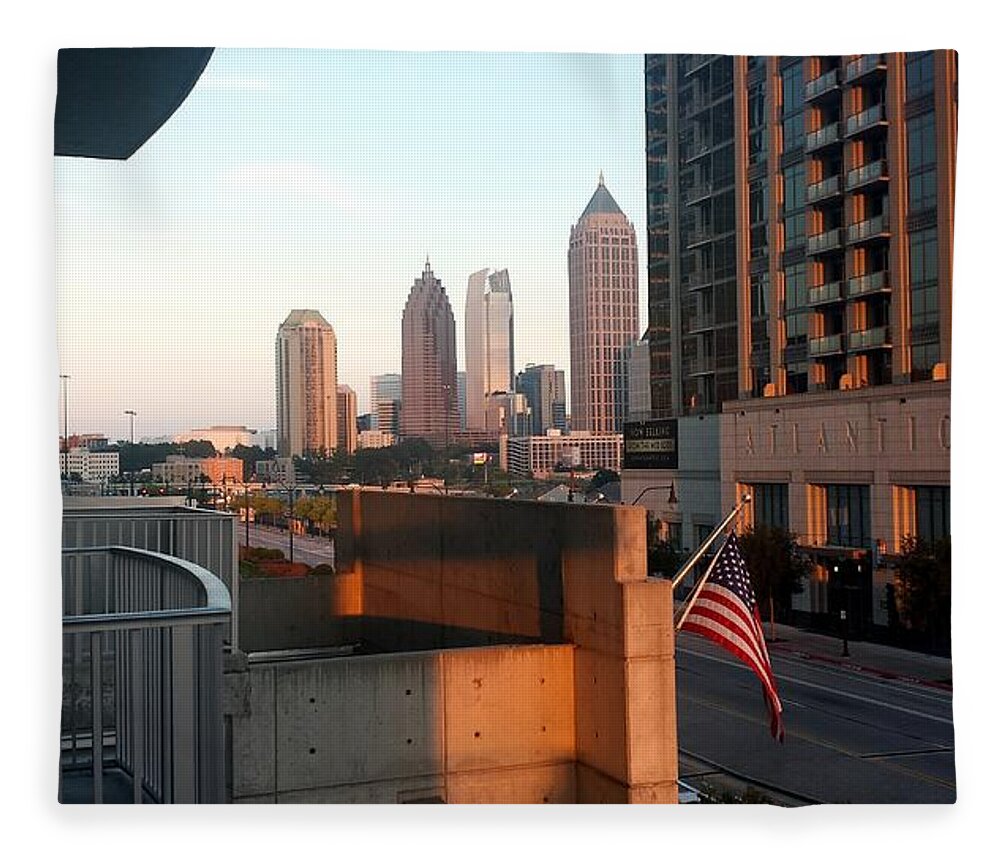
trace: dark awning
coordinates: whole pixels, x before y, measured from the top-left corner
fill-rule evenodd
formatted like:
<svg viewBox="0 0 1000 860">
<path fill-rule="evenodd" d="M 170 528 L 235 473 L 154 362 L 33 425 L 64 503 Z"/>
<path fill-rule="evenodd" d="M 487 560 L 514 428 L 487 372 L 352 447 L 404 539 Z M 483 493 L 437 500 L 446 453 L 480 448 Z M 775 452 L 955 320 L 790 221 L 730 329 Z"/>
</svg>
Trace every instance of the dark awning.
<svg viewBox="0 0 1000 860">
<path fill-rule="evenodd" d="M 204 70 L 213 52 L 213 48 L 102 48 L 98 49 L 61 49 L 58 56 L 58 86 L 55 117 L 55 155 L 115 159 L 127 159 L 161 127 L 184 101 Z"/>
</svg>

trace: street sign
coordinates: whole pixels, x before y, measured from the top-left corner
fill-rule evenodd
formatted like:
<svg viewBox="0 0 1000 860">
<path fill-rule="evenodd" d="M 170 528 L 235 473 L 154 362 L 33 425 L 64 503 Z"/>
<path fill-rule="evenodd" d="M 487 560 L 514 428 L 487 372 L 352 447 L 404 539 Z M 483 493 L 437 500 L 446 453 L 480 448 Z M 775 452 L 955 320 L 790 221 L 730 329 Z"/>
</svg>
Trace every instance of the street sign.
<svg viewBox="0 0 1000 860">
<path fill-rule="evenodd" d="M 678 460 L 677 419 L 667 419 L 625 423 L 623 435 L 623 469 L 678 469 Z"/>
</svg>

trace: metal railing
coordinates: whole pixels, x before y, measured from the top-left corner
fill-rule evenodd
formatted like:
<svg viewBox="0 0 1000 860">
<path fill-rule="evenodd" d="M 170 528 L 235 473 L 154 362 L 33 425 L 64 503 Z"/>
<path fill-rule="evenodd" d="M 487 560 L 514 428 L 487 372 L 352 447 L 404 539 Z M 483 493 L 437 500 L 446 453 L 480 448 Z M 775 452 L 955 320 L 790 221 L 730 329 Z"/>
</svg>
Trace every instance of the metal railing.
<svg viewBox="0 0 1000 860">
<path fill-rule="evenodd" d="M 222 703 L 223 638 L 232 612 L 229 592 L 217 577 L 197 564 L 164 554 L 122 546 L 63 549 L 62 580 L 63 606 L 63 702 L 60 773 L 60 801 L 101 803 L 110 798 L 106 784 L 120 795 L 124 784 L 133 803 L 217 803 L 225 801 L 225 770 Z"/>
<path fill-rule="evenodd" d="M 885 159 L 879 159 L 852 170 L 847 174 L 847 188 L 850 189 L 856 188 L 875 181 L 884 180 L 889 180 L 887 165 Z"/>
<path fill-rule="evenodd" d="M 843 283 L 840 281 L 835 281 L 809 288 L 807 301 L 809 305 L 818 305 L 840 301 L 843 297 Z"/>
<path fill-rule="evenodd" d="M 865 275 L 851 278 L 848 280 L 848 293 L 849 297 L 854 297 L 874 293 L 886 291 L 890 289 L 887 271 L 879 271 Z"/>
<path fill-rule="evenodd" d="M 826 146 L 837 143 L 841 138 L 840 126 L 839 122 L 833 122 L 817 130 L 807 134 L 805 148 L 808 153 Z"/>
<path fill-rule="evenodd" d="M 839 70 L 835 68 L 805 83 L 804 95 L 806 100 L 812 99 L 829 92 L 839 87 Z"/>
<path fill-rule="evenodd" d="M 841 177 L 838 175 L 833 175 L 819 182 L 808 185 L 806 191 L 806 197 L 807 203 L 814 203 L 820 200 L 837 195 L 841 193 Z"/>
<path fill-rule="evenodd" d="M 853 243 L 863 241 L 883 235 L 888 234 L 889 230 L 889 220 L 887 215 L 883 214 L 849 225 L 848 230 L 847 239 L 848 243 Z"/>
<path fill-rule="evenodd" d="M 841 228 L 834 228 L 834 229 L 821 233 L 808 236 L 807 241 L 807 252 L 811 254 L 821 253 L 830 250 L 834 250 L 842 246 L 843 241 Z"/>
<path fill-rule="evenodd" d="M 855 80 L 869 73 L 878 69 L 885 69 L 887 65 L 883 54 L 874 54 L 870 55 L 864 55 L 849 62 L 845 68 L 844 81 L 849 82 Z"/>
<path fill-rule="evenodd" d="M 885 122 L 885 107 L 883 103 L 876 103 L 867 109 L 847 117 L 845 134 L 849 136 Z"/>
<path fill-rule="evenodd" d="M 882 326 L 863 330 L 850 332 L 848 340 L 848 349 L 853 350 L 862 350 L 882 347 L 892 345 L 889 336 L 889 330 L 887 326 Z"/>
<path fill-rule="evenodd" d="M 809 352 L 810 356 L 821 356 L 839 353 L 843 351 L 843 338 L 842 334 L 835 334 L 809 339 Z"/>
</svg>

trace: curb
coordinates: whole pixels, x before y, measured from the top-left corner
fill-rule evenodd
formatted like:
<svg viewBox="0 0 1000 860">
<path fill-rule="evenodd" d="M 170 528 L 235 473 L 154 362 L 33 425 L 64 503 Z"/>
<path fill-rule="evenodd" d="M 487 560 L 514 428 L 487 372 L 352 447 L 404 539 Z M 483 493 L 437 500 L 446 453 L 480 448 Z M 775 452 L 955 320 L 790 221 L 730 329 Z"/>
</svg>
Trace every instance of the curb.
<svg viewBox="0 0 1000 860">
<path fill-rule="evenodd" d="M 952 693 L 952 684 L 912 676 L 850 662 L 845 662 L 845 658 L 839 658 L 802 650 L 793 646 L 788 648 L 780 643 L 772 643 L 769 647 L 773 650 L 781 651 L 792 654 L 805 660 L 814 661 L 833 665 L 856 672 L 873 675 L 886 680 L 897 680 L 920 685 Z"/>
</svg>

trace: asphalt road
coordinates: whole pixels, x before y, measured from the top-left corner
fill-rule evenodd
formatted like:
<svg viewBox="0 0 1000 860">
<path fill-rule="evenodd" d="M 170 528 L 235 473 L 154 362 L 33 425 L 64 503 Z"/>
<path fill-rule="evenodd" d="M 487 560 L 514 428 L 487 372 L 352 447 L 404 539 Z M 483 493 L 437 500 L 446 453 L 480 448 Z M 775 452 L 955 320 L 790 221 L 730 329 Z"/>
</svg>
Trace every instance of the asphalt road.
<svg viewBox="0 0 1000 860">
<path fill-rule="evenodd" d="M 817 665 L 794 655 L 771 653 L 773 669 L 784 708 L 785 740 L 783 745 L 771 739 L 766 709 L 757 678 L 718 647 L 688 633 L 677 639 L 677 701 L 682 780 L 742 777 L 752 785 L 774 789 L 781 800 L 791 803 L 947 803 L 956 800 L 951 693 L 908 681 L 882 679 L 835 666 Z"/>
<path fill-rule="evenodd" d="M 321 564 L 334 565 L 334 543 L 328 539 L 294 534 L 293 543 L 293 560 L 315 566 Z M 252 546 L 280 549 L 288 558 L 289 546 L 288 531 L 250 524 L 250 542 Z M 245 540 L 245 531 L 241 528 L 238 538 L 242 544 Z"/>
</svg>

